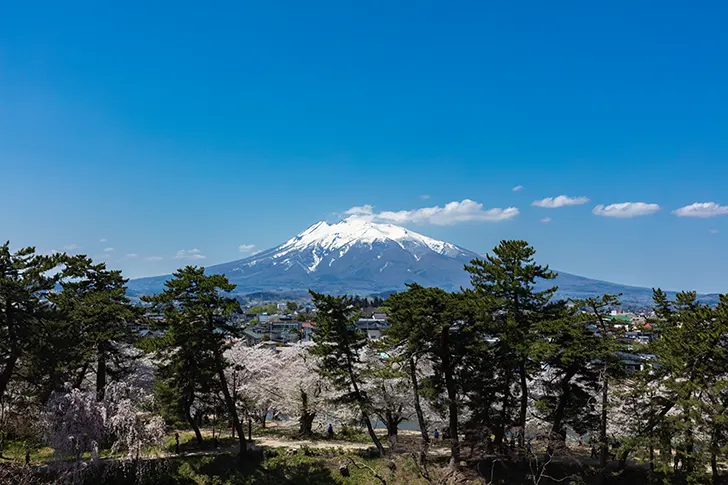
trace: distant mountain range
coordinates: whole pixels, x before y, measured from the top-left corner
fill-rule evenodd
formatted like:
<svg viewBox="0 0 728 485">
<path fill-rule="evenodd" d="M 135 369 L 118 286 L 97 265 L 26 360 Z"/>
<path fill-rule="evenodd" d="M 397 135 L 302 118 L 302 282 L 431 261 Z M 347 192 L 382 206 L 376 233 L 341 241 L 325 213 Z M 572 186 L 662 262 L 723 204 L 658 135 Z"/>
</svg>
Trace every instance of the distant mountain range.
<svg viewBox="0 0 728 485">
<path fill-rule="evenodd" d="M 430 238 L 400 226 L 374 223 L 361 218 L 354 217 L 334 224 L 319 222 L 281 245 L 244 259 L 207 267 L 208 273 L 224 273 L 231 282 L 237 285 L 236 294 L 243 295 L 260 292 L 291 295 L 303 294 L 309 289 L 333 294 L 385 295 L 404 288 L 405 283 L 416 282 L 424 286 L 436 286 L 448 290 L 454 290 L 469 285 L 469 277 L 462 267 L 479 255 L 452 244 Z M 652 289 L 627 286 L 587 278 L 560 271 L 555 281 L 541 282 L 538 286 L 549 287 L 555 284 L 559 287 L 557 298 L 580 298 L 608 293 L 621 293 L 624 306 L 632 308 L 645 308 L 651 305 Z M 132 295 L 150 294 L 161 291 L 168 275 L 131 280 L 128 288 Z M 701 295 L 701 302 L 717 303 L 718 295 Z"/>
</svg>

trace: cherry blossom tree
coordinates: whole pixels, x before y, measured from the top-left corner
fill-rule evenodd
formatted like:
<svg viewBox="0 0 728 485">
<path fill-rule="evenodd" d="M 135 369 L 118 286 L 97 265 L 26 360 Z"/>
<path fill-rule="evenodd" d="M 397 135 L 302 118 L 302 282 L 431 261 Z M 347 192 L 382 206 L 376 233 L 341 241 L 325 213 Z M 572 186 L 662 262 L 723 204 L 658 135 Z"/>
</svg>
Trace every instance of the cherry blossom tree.
<svg viewBox="0 0 728 485">
<path fill-rule="evenodd" d="M 139 457 L 143 448 L 163 443 L 165 433 L 164 421 L 159 416 L 155 416 L 144 410 L 149 404 L 150 397 L 144 390 L 122 383 L 114 383 L 107 386 L 104 401 L 97 401 L 96 391 L 85 391 L 75 388 L 70 389 L 66 392 L 54 394 L 47 404 L 43 418 L 43 425 L 48 442 L 58 454 L 75 456 L 78 460 L 83 452 L 92 452 L 106 444 L 111 444 L 112 450 L 126 450 L 129 457 Z"/>
</svg>

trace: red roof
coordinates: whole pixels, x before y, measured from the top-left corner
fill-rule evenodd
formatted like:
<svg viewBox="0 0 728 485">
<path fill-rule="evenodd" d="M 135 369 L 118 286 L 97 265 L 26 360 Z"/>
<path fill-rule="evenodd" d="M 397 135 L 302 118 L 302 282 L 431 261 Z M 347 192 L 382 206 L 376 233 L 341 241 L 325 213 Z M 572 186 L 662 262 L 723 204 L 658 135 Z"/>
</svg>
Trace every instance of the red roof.
<svg viewBox="0 0 728 485">
<path fill-rule="evenodd" d="M 302 328 L 312 328 L 316 326 L 315 322 L 306 322 L 302 323 Z"/>
</svg>

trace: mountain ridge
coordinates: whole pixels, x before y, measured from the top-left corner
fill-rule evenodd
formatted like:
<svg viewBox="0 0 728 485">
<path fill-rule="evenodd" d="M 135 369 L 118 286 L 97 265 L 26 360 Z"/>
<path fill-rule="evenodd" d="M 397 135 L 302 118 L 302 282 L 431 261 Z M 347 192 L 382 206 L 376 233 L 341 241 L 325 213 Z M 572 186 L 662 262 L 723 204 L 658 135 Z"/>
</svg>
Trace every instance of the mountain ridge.
<svg viewBox="0 0 728 485">
<path fill-rule="evenodd" d="M 280 245 L 242 259 L 206 267 L 207 272 L 225 274 L 231 282 L 238 285 L 235 294 L 242 295 L 258 292 L 295 293 L 311 289 L 321 292 L 358 295 L 386 294 L 404 289 L 406 283 L 416 282 L 424 286 L 437 286 L 450 291 L 469 286 L 469 277 L 463 266 L 481 255 L 450 243 L 434 239 L 397 225 L 376 223 L 365 217 L 353 216 L 334 224 L 321 221 Z M 639 308 L 650 307 L 652 289 L 617 284 L 557 271 L 557 280 L 537 282 L 537 288 L 559 286 L 556 298 L 581 298 L 609 293 L 622 293 L 623 306 Z M 161 290 L 169 275 L 130 280 L 129 287 L 131 295 L 155 293 Z M 714 304 L 717 300 L 717 295 L 701 295 L 702 301 Z"/>
</svg>

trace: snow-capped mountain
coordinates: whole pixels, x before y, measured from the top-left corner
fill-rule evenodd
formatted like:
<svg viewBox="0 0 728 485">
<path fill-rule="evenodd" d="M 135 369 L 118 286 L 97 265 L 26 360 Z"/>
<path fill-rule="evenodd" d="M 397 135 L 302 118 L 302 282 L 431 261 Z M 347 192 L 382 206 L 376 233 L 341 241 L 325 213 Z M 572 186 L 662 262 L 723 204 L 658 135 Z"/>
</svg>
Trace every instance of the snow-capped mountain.
<svg viewBox="0 0 728 485">
<path fill-rule="evenodd" d="M 433 239 L 399 226 L 375 223 L 359 218 L 353 217 L 334 224 L 319 222 L 279 246 L 245 259 L 212 267 L 210 271 L 221 272 L 240 287 L 252 290 L 300 290 L 309 288 L 321 291 L 376 292 L 402 288 L 404 283 L 416 281 L 424 285 L 434 285 L 454 288 L 467 282 L 462 265 L 474 258 L 475 254 L 451 244 Z"/>
<path fill-rule="evenodd" d="M 206 268 L 210 273 L 223 273 L 238 286 L 237 292 L 270 291 L 304 291 L 310 288 L 319 291 L 355 293 L 368 293 L 402 289 L 407 282 L 417 282 L 423 285 L 454 289 L 468 283 L 468 276 L 463 270 L 463 265 L 478 256 L 472 252 L 449 243 L 433 239 L 400 226 L 374 223 L 358 217 L 352 217 L 337 223 L 318 222 L 285 243 L 247 258 Z M 130 288 L 136 291 L 155 291 L 167 277 L 155 277 L 131 281 Z"/>
<path fill-rule="evenodd" d="M 407 282 L 416 282 L 424 286 L 436 286 L 448 290 L 454 290 L 469 285 L 469 278 L 463 267 L 478 254 L 449 243 L 433 239 L 397 225 L 373 223 L 357 216 L 334 224 L 319 221 L 295 237 L 276 247 L 244 259 L 208 267 L 206 272 L 225 274 L 231 282 L 237 285 L 236 294 L 263 292 L 304 294 L 308 289 L 335 294 L 359 294 L 366 295 L 402 290 Z M 556 280 L 537 283 L 538 288 L 558 286 L 557 298 L 583 298 L 607 293 L 622 294 L 621 300 L 627 307 L 644 308 L 651 306 L 652 289 L 627 286 L 591 279 L 559 271 Z M 128 286 L 132 296 L 160 292 L 169 275 L 131 280 Z M 717 295 L 701 295 L 701 301 L 712 304 L 717 301 Z"/>
</svg>

